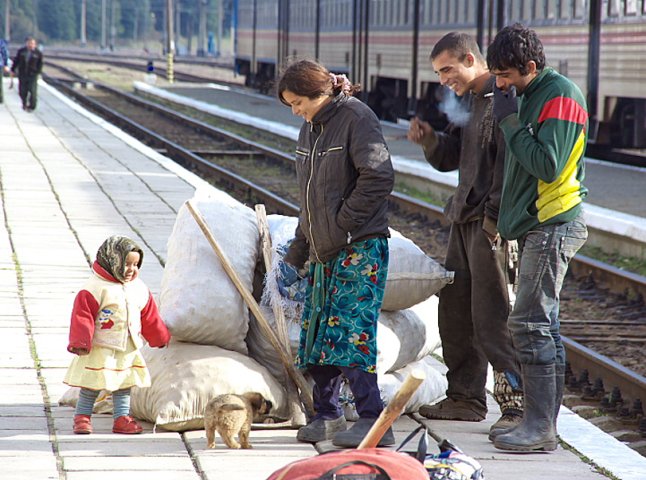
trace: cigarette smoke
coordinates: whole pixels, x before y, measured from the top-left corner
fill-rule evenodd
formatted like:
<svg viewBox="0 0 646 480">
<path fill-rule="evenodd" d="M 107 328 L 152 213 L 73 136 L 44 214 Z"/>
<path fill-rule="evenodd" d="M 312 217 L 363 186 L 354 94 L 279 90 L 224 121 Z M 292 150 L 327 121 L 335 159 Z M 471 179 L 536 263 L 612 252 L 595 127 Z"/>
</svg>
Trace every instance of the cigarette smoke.
<svg viewBox="0 0 646 480">
<path fill-rule="evenodd" d="M 466 102 L 461 102 L 457 95 L 450 89 L 445 87 L 443 90 L 442 100 L 441 100 L 438 108 L 447 115 L 449 121 L 455 125 L 461 127 L 465 126 L 468 122 L 470 117 L 470 113 L 467 106 L 464 103 Z"/>
</svg>

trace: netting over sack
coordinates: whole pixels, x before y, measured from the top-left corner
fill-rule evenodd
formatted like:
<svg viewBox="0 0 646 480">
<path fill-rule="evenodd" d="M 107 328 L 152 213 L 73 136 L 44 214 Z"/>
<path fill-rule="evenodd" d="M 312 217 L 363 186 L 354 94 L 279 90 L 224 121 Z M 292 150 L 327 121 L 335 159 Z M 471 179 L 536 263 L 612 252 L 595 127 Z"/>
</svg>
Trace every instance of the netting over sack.
<svg viewBox="0 0 646 480">
<path fill-rule="evenodd" d="M 162 277 L 160 299 L 160 312 L 175 340 L 218 346 L 243 353 L 248 352 L 244 341 L 248 326 L 248 309 L 238 291 L 223 268 L 221 263 L 187 207 L 183 205 L 178 213 L 174 227 L 168 242 L 168 259 Z M 208 196 L 195 197 L 192 202 L 204 218 L 221 248 L 245 286 L 251 291 L 256 260 L 258 256 L 259 235 L 255 212 L 223 192 L 212 190 Z"/>
<path fill-rule="evenodd" d="M 389 241 L 389 265 L 382 310 L 391 311 L 404 310 L 425 300 L 442 289 L 447 284 L 453 282 L 454 272 L 447 271 L 442 265 L 427 255 L 412 241 L 391 228 Z M 272 269 L 267 275 L 265 292 L 263 298 L 265 304 L 272 305 L 280 301 L 288 319 L 291 312 L 296 311 L 296 302 L 285 299 L 280 296 L 276 282 L 278 266 L 281 257 L 280 248 L 292 239 L 298 222 L 298 218 L 276 215 L 269 215 L 268 219 L 274 250 L 274 259 Z"/>
<path fill-rule="evenodd" d="M 229 393 L 240 394 L 248 392 L 257 392 L 274 405 L 271 414 L 281 418 L 288 418 L 286 396 L 282 387 L 265 368 L 252 359 L 244 355 L 217 347 L 177 342 L 171 342 L 168 348 L 156 349 L 145 346 L 142 351 L 150 372 L 152 384 L 149 388 L 133 388 L 131 399 L 131 412 L 135 417 L 146 420 L 171 431 L 184 431 L 204 428 L 203 411 L 209 400 L 217 395 Z"/>
</svg>

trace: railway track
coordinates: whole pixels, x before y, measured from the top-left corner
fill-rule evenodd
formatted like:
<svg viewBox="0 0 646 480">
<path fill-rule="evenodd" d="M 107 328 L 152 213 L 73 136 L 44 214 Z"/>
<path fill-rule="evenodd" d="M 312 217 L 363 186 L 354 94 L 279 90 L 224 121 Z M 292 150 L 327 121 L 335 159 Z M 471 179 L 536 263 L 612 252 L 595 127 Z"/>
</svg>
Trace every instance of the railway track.
<svg viewBox="0 0 646 480">
<path fill-rule="evenodd" d="M 87 53 L 68 53 L 60 51 L 52 51 L 45 59 L 45 63 L 56 67 L 55 59 L 62 60 L 101 63 L 143 72 L 145 68 L 145 62 L 149 59 L 142 57 L 133 58 L 114 55 L 91 55 Z M 639 167 L 646 167 L 646 152 L 642 150 L 617 149 L 602 145 L 589 144 L 586 150 L 586 155 L 590 158 Z M 233 66 L 229 64 L 197 59 L 191 59 L 178 57 L 174 69 L 174 75 L 176 80 L 188 82 L 207 83 L 216 80 L 211 75 L 190 73 L 191 67 L 198 65 L 205 66 L 215 69 L 223 69 L 232 70 Z M 158 61 L 155 67 L 155 71 L 165 76 L 167 72 L 162 59 L 154 59 Z M 242 83 L 217 80 L 218 83 L 232 86 L 241 87 Z"/>
<path fill-rule="evenodd" d="M 608 411 L 619 412 L 646 435 L 646 428 L 641 401 L 646 399 L 646 378 L 622 364 L 633 360 L 635 370 L 644 369 L 642 347 L 646 335 L 646 311 L 643 300 L 646 296 L 646 279 L 608 266 L 590 259 L 577 256 L 572 264 L 571 274 L 566 281 L 562 302 L 563 333 L 572 338 L 564 338 L 570 366 L 568 385 L 588 401 L 591 397 L 599 399 L 599 412 Z M 265 203 L 268 212 L 294 216 L 298 214 L 297 193 L 292 156 L 280 150 L 213 126 L 163 106 L 103 85 L 95 85 L 94 89 L 75 89 L 71 86 L 73 73 L 67 70 L 67 81 L 47 80 L 68 95 L 152 147 L 247 203 Z M 393 227 L 412 239 L 430 255 L 442 261 L 448 230 L 440 208 L 395 192 L 391 198 Z M 590 301 L 597 306 L 596 316 L 573 317 L 576 304 Z M 606 351 L 623 363 L 607 358 Z M 629 351 L 629 360 L 621 356 Z"/>
</svg>

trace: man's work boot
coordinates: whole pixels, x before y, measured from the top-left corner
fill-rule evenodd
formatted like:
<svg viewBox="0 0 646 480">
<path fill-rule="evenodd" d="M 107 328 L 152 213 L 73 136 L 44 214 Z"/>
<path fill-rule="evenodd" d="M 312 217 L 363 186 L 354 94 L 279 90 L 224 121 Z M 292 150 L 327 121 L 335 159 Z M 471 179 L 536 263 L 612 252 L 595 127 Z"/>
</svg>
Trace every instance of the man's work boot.
<svg viewBox="0 0 646 480">
<path fill-rule="evenodd" d="M 499 405 L 502 415 L 499 420 L 491 426 L 488 438 L 491 442 L 498 435 L 510 432 L 514 428 L 519 425 L 523 415 L 523 399 L 522 384 L 518 375 L 512 371 L 504 372 L 494 371 L 494 382 L 493 397 Z"/>
<path fill-rule="evenodd" d="M 490 428 L 489 436 L 488 437 L 490 441 L 494 441 L 495 437 L 501 434 L 509 433 L 521 423 L 523 416 L 523 412 L 519 410 L 515 410 L 506 410 L 501 416 Z"/>
<path fill-rule="evenodd" d="M 353 448 L 358 447 L 377 419 L 373 418 L 360 418 L 351 428 L 343 432 L 337 433 L 332 440 L 333 445 L 340 447 Z M 390 446 L 395 444 L 395 440 L 392 428 L 389 428 L 384 434 L 377 444 L 378 447 Z"/>
<path fill-rule="evenodd" d="M 556 393 L 555 370 L 555 364 L 546 365 L 523 365 L 524 402 L 525 401 L 522 423 L 508 433 L 497 435 L 494 439 L 494 445 L 497 449 L 528 452 L 538 450 L 551 451 L 556 449 L 557 443 L 554 426 L 555 402 Z"/>
<path fill-rule="evenodd" d="M 432 405 L 424 405 L 420 407 L 419 414 L 429 419 L 452 420 L 478 422 L 484 420 L 487 412 L 485 408 L 479 407 L 472 402 L 460 400 L 456 400 L 447 398 L 436 404 Z"/>
<path fill-rule="evenodd" d="M 319 418 L 304 426 L 299 429 L 297 435 L 297 440 L 303 442 L 314 443 L 325 440 L 330 440 L 339 432 L 345 431 L 347 428 L 346 420 L 343 415 L 335 419 L 327 420 Z"/>
</svg>

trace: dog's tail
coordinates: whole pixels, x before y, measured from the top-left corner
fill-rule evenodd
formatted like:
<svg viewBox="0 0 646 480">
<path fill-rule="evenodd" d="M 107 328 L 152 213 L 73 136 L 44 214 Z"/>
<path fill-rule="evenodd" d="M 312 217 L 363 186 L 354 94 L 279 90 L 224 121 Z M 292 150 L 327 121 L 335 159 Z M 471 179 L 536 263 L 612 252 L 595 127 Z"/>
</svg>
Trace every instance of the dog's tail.
<svg viewBox="0 0 646 480">
<path fill-rule="evenodd" d="M 234 411 L 245 410 L 245 407 L 241 405 L 235 404 L 224 404 L 218 407 L 218 411 Z"/>
</svg>

